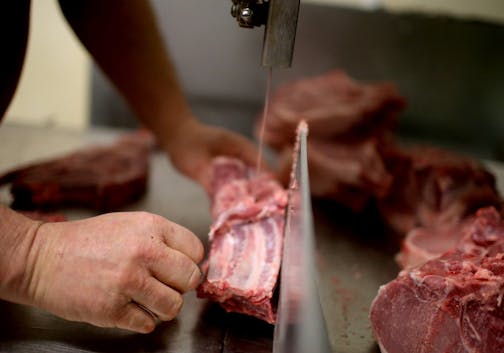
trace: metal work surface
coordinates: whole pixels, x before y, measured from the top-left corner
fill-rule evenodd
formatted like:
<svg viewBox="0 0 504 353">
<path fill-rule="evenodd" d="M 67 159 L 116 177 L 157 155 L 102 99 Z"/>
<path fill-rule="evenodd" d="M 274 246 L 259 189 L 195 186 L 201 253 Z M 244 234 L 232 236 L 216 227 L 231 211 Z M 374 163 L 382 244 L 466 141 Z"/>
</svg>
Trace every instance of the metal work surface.
<svg viewBox="0 0 504 353">
<path fill-rule="evenodd" d="M 161 324 L 153 333 L 146 335 L 134 334 L 119 330 L 98 328 L 85 324 L 65 321 L 43 311 L 0 301 L 0 352 L 193 352 L 197 353 L 214 352 L 236 353 L 272 351 L 273 327 L 256 319 L 236 314 L 227 314 L 217 305 L 196 298 L 194 292 L 185 296 L 185 304 L 178 318 L 174 321 Z M 398 270 L 393 260 L 394 247 L 384 236 L 379 223 L 372 217 L 358 217 L 331 203 L 315 201 L 313 205 L 317 249 L 317 262 L 319 270 L 321 302 L 333 352 L 356 353 L 380 352 L 372 339 L 368 315 L 369 306 L 380 285 L 394 278 Z M 208 200 L 202 189 L 176 173 L 162 153 L 153 156 L 148 194 L 140 201 L 129 206 L 126 210 L 145 210 L 159 214 L 187 227 L 205 241 L 210 221 Z M 19 164 L 64 153 L 85 145 L 108 142 L 118 135 L 118 131 L 95 130 L 84 133 L 66 132 L 4 125 L 0 127 L 0 173 Z M 82 210 L 63 210 L 71 219 L 82 218 L 93 214 Z M 6 188 L 0 190 L 0 203 L 10 202 Z"/>
</svg>

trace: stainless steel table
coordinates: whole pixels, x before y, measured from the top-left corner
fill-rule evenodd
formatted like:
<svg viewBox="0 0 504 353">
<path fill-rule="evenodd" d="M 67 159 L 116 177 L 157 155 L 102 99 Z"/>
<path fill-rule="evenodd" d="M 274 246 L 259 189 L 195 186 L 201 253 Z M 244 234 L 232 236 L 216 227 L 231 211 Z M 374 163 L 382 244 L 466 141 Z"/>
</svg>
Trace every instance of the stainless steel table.
<svg viewBox="0 0 504 353">
<path fill-rule="evenodd" d="M 41 310 L 0 301 L 0 352 L 193 352 L 197 353 L 212 352 L 271 352 L 273 327 L 256 319 L 236 314 L 225 313 L 219 306 L 196 298 L 194 292 L 185 295 L 185 304 L 177 320 L 161 324 L 152 334 L 140 335 L 114 329 L 102 329 L 85 324 L 65 321 Z M 318 246 L 318 265 L 320 277 L 320 295 L 333 349 L 337 352 L 353 353 L 380 352 L 372 338 L 368 316 L 369 306 L 380 285 L 387 282 L 396 276 L 398 269 L 393 260 L 397 245 L 386 237 L 378 220 L 372 215 L 356 216 L 329 202 L 314 201 L 315 227 Z M 205 242 L 210 221 L 208 200 L 202 189 L 176 172 L 164 155 L 158 153 L 153 156 L 148 194 L 141 200 L 123 210 L 145 210 L 162 215 L 189 228 Z M 89 144 L 106 143 L 112 141 L 121 131 L 97 129 L 82 133 L 4 125 L 0 127 L 0 173 L 14 166 L 37 159 L 55 156 Z M 92 216 L 90 211 L 69 209 L 63 211 L 69 218 L 74 219 Z M 10 200 L 7 190 L 3 187 L 0 191 L 0 202 L 7 204 Z M 503 168 L 492 163 L 490 167 L 499 173 Z"/>
</svg>

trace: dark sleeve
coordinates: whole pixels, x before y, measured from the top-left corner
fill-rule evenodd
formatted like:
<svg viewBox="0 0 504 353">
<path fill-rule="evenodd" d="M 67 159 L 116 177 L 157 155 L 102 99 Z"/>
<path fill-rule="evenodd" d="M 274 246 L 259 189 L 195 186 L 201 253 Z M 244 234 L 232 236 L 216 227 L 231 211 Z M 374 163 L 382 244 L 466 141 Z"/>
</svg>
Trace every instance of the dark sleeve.
<svg viewBox="0 0 504 353">
<path fill-rule="evenodd" d="M 10 1 L 0 1 L 0 121 L 10 103 L 16 89 L 19 79 L 24 60 L 28 37 L 30 13 L 30 0 L 14 0 Z"/>
</svg>

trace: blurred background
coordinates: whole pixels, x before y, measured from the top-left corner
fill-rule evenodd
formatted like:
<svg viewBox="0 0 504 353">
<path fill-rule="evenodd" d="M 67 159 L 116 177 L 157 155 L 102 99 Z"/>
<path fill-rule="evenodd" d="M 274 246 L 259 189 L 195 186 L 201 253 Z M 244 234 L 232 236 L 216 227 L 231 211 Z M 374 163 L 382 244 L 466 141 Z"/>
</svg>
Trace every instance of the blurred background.
<svg viewBox="0 0 504 353">
<path fill-rule="evenodd" d="M 504 92 L 504 0 L 304 0 L 301 7 L 292 69 L 273 71 L 273 87 L 287 80 L 315 75 L 337 68 L 345 70 L 353 78 L 365 81 L 393 81 L 408 101 L 408 107 L 401 117 L 399 133 L 407 139 L 427 141 L 473 154 L 480 157 L 504 160 Z M 250 30 L 239 28 L 230 14 L 231 0 L 152 0 L 160 25 L 187 95 L 194 110 L 203 121 L 228 127 L 251 136 L 253 123 L 263 104 L 267 72 L 260 65 L 263 29 Z M 93 63 L 64 20 L 55 0 L 33 0 L 30 39 L 27 58 L 18 90 L 7 114 L 6 123 L 80 130 L 93 126 L 132 127 L 137 123 L 128 108 Z"/>
</svg>

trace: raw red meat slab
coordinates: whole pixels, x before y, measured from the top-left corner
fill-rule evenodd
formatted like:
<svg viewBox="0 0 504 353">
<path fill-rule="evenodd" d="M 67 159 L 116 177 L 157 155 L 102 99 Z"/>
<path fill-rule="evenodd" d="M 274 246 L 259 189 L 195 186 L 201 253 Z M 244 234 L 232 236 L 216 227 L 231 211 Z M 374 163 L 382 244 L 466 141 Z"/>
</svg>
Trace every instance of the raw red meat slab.
<svg viewBox="0 0 504 353">
<path fill-rule="evenodd" d="M 398 113 L 403 109 L 405 102 L 392 83 L 368 83 L 355 81 L 341 70 L 334 70 L 318 76 L 296 80 L 281 85 L 273 94 L 265 126 L 264 141 L 271 147 L 281 152 L 281 173 L 284 184 L 288 183 L 296 127 L 301 120 L 305 120 L 310 128 L 310 136 L 308 142 L 308 155 L 310 174 L 310 188 L 314 196 L 334 199 L 355 211 L 361 211 L 375 198 L 382 198 L 388 191 L 393 180 L 385 167 L 380 151 L 382 145 L 388 143 L 390 133 L 395 125 Z"/>
<path fill-rule="evenodd" d="M 392 353 L 487 353 L 504 352 L 504 223 L 495 208 L 486 208 L 478 211 L 472 221 L 466 225 L 463 236 L 456 248 L 445 253 L 440 257 L 408 270 L 402 271 L 395 280 L 381 287 L 377 296 L 372 304 L 370 315 L 374 334 L 383 352 Z"/>
<path fill-rule="evenodd" d="M 493 175 L 479 162 L 468 157 L 448 151 L 428 146 L 416 146 L 408 148 L 393 147 L 383 151 L 384 158 L 387 168 L 394 180 L 389 193 L 384 199 L 378 200 L 377 204 L 383 219 L 392 229 L 402 236 L 414 228 L 456 224 L 473 213 L 481 207 L 492 206 L 498 207 L 501 202 L 500 196 L 497 192 Z"/>
<path fill-rule="evenodd" d="M 121 137 L 115 144 L 108 146 L 90 147 L 60 158 L 34 164 L 14 170 L 0 177 L 0 184 L 11 183 L 11 191 L 13 198 L 13 208 L 20 209 L 43 209 L 67 206 L 74 206 L 91 208 L 98 211 L 107 211 L 114 210 L 137 199 L 145 193 L 147 186 L 149 163 L 149 157 L 154 141 L 151 135 L 145 132 L 138 132 Z"/>
<path fill-rule="evenodd" d="M 399 94 L 393 84 L 387 82 L 381 83 L 370 83 L 358 82 L 349 77 L 344 71 L 334 70 L 315 77 L 305 78 L 285 83 L 275 90 L 272 96 L 270 107 L 266 121 L 264 140 L 271 146 L 278 149 L 285 146 L 292 146 L 295 139 L 296 127 L 300 121 L 305 120 L 310 127 L 310 137 L 318 139 L 327 139 L 349 137 L 356 138 L 366 136 L 377 136 L 381 132 L 391 130 L 395 124 L 397 115 L 405 106 L 405 100 Z"/>
</svg>

